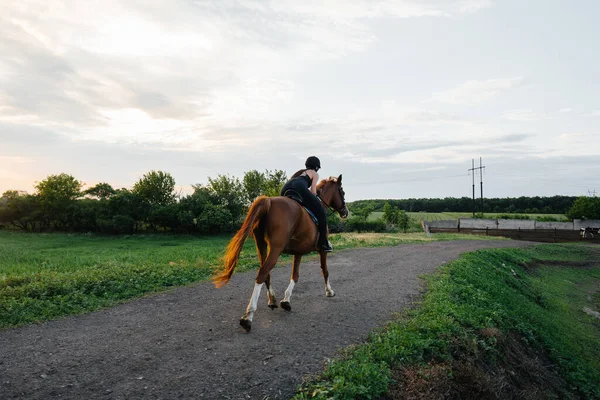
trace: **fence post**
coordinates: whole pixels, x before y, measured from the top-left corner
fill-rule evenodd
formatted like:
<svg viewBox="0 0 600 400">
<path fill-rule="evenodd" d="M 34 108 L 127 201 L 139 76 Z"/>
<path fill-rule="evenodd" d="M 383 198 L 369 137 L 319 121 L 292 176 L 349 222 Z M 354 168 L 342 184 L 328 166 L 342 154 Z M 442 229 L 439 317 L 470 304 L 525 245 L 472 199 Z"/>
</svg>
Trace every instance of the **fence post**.
<svg viewBox="0 0 600 400">
<path fill-rule="evenodd" d="M 488 228 L 486 225 L 486 236 L 488 236 Z"/>
</svg>

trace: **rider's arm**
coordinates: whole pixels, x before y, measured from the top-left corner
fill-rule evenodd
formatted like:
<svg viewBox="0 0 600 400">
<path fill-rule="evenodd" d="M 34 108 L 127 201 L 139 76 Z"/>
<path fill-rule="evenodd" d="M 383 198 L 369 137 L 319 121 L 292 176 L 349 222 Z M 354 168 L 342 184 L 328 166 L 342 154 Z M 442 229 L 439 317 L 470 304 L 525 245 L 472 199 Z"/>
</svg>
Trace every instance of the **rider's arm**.
<svg viewBox="0 0 600 400">
<path fill-rule="evenodd" d="M 312 184 L 310 190 L 315 196 L 317 193 L 316 188 L 319 178 L 318 173 L 312 170 L 307 170 L 307 174 L 308 174 L 312 181 Z"/>
</svg>

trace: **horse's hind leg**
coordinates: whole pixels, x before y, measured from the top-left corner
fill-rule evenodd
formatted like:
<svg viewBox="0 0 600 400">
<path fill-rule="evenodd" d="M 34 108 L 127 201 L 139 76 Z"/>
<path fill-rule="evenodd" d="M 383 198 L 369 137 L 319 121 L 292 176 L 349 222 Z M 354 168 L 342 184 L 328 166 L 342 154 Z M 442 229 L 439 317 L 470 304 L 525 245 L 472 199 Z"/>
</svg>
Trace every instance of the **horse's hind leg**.
<svg viewBox="0 0 600 400">
<path fill-rule="evenodd" d="M 326 295 L 327 297 L 331 297 L 335 296 L 335 294 L 330 285 L 329 280 L 329 276 L 327 264 L 327 253 L 321 252 L 320 254 L 320 258 L 322 273 L 325 281 L 326 289 Z"/>
<path fill-rule="evenodd" d="M 300 255 L 295 255 L 293 259 L 293 265 L 292 274 L 289 285 L 285 292 L 284 298 L 280 304 L 282 308 L 288 311 L 291 311 L 291 307 L 290 302 L 291 296 L 296 283 L 298 282 L 299 276 L 299 268 L 302 256 Z"/>
<path fill-rule="evenodd" d="M 279 256 L 281 253 L 281 249 L 274 251 L 270 248 L 269 254 L 258 271 L 252 296 L 245 313 L 240 320 L 240 324 L 246 331 L 250 331 L 254 314 L 257 308 L 258 301 L 262 287 L 266 281 L 272 269 L 275 265 Z"/>
<path fill-rule="evenodd" d="M 267 256 L 268 245 L 264 239 L 264 233 L 260 226 L 253 231 L 259 260 L 261 266 L 265 263 Z M 269 272 L 265 281 L 266 286 L 267 290 L 268 302 L 268 307 L 272 309 L 278 308 L 277 302 L 273 288 L 271 287 L 270 276 Z"/>
<path fill-rule="evenodd" d="M 278 308 L 277 302 L 274 291 L 270 284 L 270 280 L 271 276 L 270 273 L 265 280 L 265 284 L 267 289 L 268 301 L 268 307 L 272 309 Z"/>
</svg>

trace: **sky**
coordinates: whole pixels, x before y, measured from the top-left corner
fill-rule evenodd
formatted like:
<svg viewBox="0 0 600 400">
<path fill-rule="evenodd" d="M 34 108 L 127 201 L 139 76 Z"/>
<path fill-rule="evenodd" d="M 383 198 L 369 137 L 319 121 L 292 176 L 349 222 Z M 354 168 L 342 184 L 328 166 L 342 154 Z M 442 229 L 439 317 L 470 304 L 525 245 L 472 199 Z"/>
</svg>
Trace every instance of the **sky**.
<svg viewBox="0 0 600 400">
<path fill-rule="evenodd" d="M 89 187 L 100 182 L 130 188 L 145 173 L 155 169 L 171 173 L 181 194 L 190 193 L 192 184 L 205 184 L 220 173 L 241 178 L 245 171 L 281 169 L 292 175 L 311 154 L 321 159 L 321 177 L 342 175 L 347 201 L 375 198 L 435 198 L 471 196 L 473 179 L 468 170 L 483 160 L 483 175 L 475 174 L 478 197 L 481 178 L 485 197 L 600 195 L 600 24 L 600 2 L 593 0 L 344 0 L 242 0 L 238 1 L 148 0 L 0 0 L 0 190 L 34 191 L 34 184 L 52 174 L 69 173 Z"/>
</svg>

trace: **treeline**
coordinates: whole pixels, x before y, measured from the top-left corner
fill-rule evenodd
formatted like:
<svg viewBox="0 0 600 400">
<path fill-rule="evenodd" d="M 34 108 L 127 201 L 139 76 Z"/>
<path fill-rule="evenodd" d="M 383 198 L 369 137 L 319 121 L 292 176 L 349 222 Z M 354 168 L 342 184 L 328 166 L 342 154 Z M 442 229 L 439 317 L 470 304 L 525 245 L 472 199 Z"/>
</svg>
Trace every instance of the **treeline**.
<svg viewBox="0 0 600 400">
<path fill-rule="evenodd" d="M 577 197 L 571 196 L 563 196 L 541 197 L 534 197 L 502 198 L 485 198 L 482 210 L 480 199 L 476 200 L 476 213 L 498 213 L 566 214 L 573 205 Z M 369 207 L 374 211 L 384 211 L 384 206 L 386 202 L 393 208 L 404 210 L 408 212 L 464 212 L 473 210 L 473 199 L 468 197 L 456 198 L 449 197 L 441 199 L 433 198 L 435 199 L 422 198 L 379 200 L 361 200 L 350 203 L 350 207 L 362 209 L 363 208 Z"/>
<path fill-rule="evenodd" d="M 123 188 L 115 189 L 107 183 L 100 183 L 84 190 L 84 184 L 68 174 L 51 175 L 35 185 L 35 192 L 31 194 L 14 190 L 5 191 L 0 198 L 0 228 L 19 229 L 35 232 L 53 231 L 122 234 L 163 231 L 170 232 L 214 234 L 238 230 L 252 201 L 260 195 L 277 196 L 287 177 L 284 171 L 278 170 L 261 172 L 253 170 L 244 173 L 242 180 L 225 174 L 209 179 L 207 185 L 192 185 L 194 192 L 189 195 L 178 195 L 175 190 L 175 180 L 169 173 L 161 171 L 150 171 L 137 181 L 131 189 Z M 410 218 L 406 212 L 465 212 L 472 208 L 472 200 L 466 197 L 438 199 L 366 200 L 356 201 L 348 204 L 351 214 L 344 222 L 334 213 L 330 213 L 328 221 L 330 232 L 351 231 L 403 231 L 420 229 L 419 222 Z M 484 200 L 484 211 L 496 213 L 527 213 L 566 214 L 568 218 L 600 219 L 600 198 L 584 197 L 553 196 L 549 197 L 526 197 Z M 383 211 L 383 217 L 372 221 L 368 216 L 374 211 Z"/>
<path fill-rule="evenodd" d="M 84 191 L 82 182 L 67 174 L 51 175 L 35 185 L 35 194 L 12 190 L 6 191 L 0 199 L 0 226 L 37 232 L 51 231 L 115 233 L 134 233 L 142 231 L 167 231 L 187 233 L 219 233 L 237 229 L 244 217 L 247 208 L 256 197 L 261 195 L 276 196 L 287 179 L 285 172 L 280 170 L 260 172 L 253 170 L 245 173 L 242 180 L 228 175 L 219 175 L 215 178 L 208 178 L 208 185 L 193 185 L 194 193 L 184 196 L 178 195 L 175 190 L 175 180 L 170 174 L 162 171 L 151 171 L 146 174 L 130 188 L 115 189 L 107 183 L 100 183 Z"/>
</svg>

